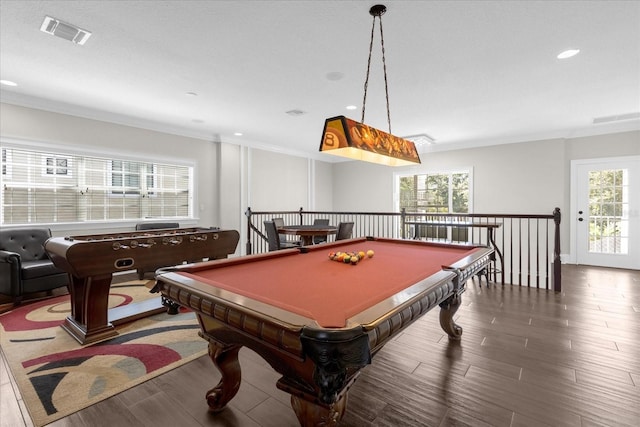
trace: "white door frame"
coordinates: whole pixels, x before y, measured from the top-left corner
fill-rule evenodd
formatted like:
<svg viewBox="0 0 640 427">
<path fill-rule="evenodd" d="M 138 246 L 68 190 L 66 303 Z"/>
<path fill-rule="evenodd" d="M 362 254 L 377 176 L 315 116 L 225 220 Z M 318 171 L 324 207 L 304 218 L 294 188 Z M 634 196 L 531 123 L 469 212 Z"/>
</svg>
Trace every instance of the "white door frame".
<svg viewBox="0 0 640 427">
<path fill-rule="evenodd" d="M 640 161 L 640 156 L 636 155 L 632 156 L 587 159 L 573 160 L 571 162 L 570 181 L 570 213 L 569 217 L 570 225 L 570 231 L 569 242 L 570 252 L 567 261 L 569 263 L 575 264 L 577 261 L 577 249 L 576 245 L 577 237 L 577 226 L 576 219 L 578 216 L 577 212 L 578 192 L 577 172 L 578 166 L 583 165 L 603 163 L 625 162 L 634 161 Z M 640 214 L 639 212 L 631 213 L 631 215 L 636 217 Z"/>
</svg>

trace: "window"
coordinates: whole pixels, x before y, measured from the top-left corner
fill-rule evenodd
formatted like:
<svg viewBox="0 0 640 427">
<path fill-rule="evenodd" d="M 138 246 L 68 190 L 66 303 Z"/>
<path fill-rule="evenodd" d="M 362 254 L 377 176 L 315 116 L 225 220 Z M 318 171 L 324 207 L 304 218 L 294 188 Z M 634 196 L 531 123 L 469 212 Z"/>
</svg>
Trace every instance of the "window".
<svg viewBox="0 0 640 427">
<path fill-rule="evenodd" d="M 3 148 L 1 150 L 1 174 L 3 178 L 11 175 L 10 170 L 10 158 L 9 156 L 10 154 L 7 149 Z"/>
<path fill-rule="evenodd" d="M 630 182 L 628 169 L 616 169 L 614 170 L 597 170 L 589 171 L 589 252 L 611 254 L 629 254 L 629 188 Z"/>
<path fill-rule="evenodd" d="M 150 161 L 141 162 L 124 159 L 45 152 L 21 148 L 2 147 L 1 202 L 1 224 L 23 224 L 121 220 L 138 220 L 144 218 L 187 218 L 192 216 L 192 196 L 193 168 L 189 166 Z"/>
<path fill-rule="evenodd" d="M 466 171 L 457 171 L 455 172 L 433 173 L 405 176 L 401 176 L 399 180 L 399 207 L 407 213 L 422 214 L 411 217 L 415 221 L 434 222 L 443 221 L 439 216 L 432 216 L 428 214 L 461 214 L 470 213 L 470 173 Z M 414 225 L 414 229 L 409 234 L 420 238 L 466 242 L 470 240 L 469 229 L 462 227 Z"/>
<path fill-rule="evenodd" d="M 125 161 L 111 160 L 111 178 L 112 194 L 129 194 L 138 195 L 142 193 L 151 194 L 155 184 L 155 169 L 153 164 Z"/>
<path fill-rule="evenodd" d="M 46 157 L 46 163 L 45 174 L 50 175 L 70 175 L 70 159 L 63 157 Z"/>
<path fill-rule="evenodd" d="M 469 213 L 470 209 L 469 202 L 470 197 L 469 188 L 469 171 L 462 172 L 432 173 L 400 177 L 399 205 L 400 209 L 404 208 L 406 212 L 415 213 Z"/>
</svg>

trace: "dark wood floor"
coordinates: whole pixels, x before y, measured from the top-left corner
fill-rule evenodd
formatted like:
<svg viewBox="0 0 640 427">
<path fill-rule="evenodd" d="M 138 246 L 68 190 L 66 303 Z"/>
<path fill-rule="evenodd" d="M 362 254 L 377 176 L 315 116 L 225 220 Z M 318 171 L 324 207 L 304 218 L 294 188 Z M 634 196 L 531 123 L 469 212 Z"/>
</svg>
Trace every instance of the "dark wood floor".
<svg viewBox="0 0 640 427">
<path fill-rule="evenodd" d="M 438 310 L 433 310 L 384 347 L 365 370 L 349 393 L 348 409 L 340 425 L 354 426 L 640 426 L 640 271 L 621 270 L 565 265 L 563 269 L 563 294 L 501 285 L 482 286 L 476 281 L 469 281 L 456 321 L 465 329 L 460 343 L 450 343 L 438 325 Z M 298 425 L 286 394 L 276 389 L 277 374 L 253 352 L 242 349 L 243 382 L 239 393 L 224 411 L 216 415 L 208 413 L 203 394 L 220 379 L 209 358 L 204 357 L 52 424 L 56 426 L 207 426 L 278 427 Z"/>
</svg>

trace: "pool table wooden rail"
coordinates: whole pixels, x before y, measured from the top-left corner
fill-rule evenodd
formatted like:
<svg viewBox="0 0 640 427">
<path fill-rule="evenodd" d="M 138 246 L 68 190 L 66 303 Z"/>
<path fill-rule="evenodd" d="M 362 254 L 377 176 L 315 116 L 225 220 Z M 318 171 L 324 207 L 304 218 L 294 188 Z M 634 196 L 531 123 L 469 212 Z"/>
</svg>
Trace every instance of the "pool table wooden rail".
<svg viewBox="0 0 640 427">
<path fill-rule="evenodd" d="M 274 257 L 305 256 L 299 252 L 321 250 L 317 248 L 300 248 L 236 258 L 172 267 L 157 274 L 157 288 L 165 297 L 196 312 L 201 328 L 201 336 L 209 342 L 209 356 L 222 374 L 220 382 L 206 393 L 206 401 L 213 412 L 221 411 L 239 390 L 241 370 L 237 360 L 238 352 L 242 346 L 252 349 L 266 360 L 282 376 L 277 383 L 277 387 L 291 394 L 291 404 L 302 425 L 335 425 L 345 412 L 347 393 L 360 371 L 383 346 L 400 332 L 436 306 L 440 306 L 440 325 L 451 339 L 459 340 L 463 329 L 452 319 L 460 304 L 460 295 L 464 290 L 466 280 L 487 267 L 493 253 L 492 249 L 482 248 L 388 298 L 348 318 L 343 328 L 322 328 L 315 320 L 227 290 L 209 285 L 179 274 L 181 270 L 190 273 Z M 402 244 L 425 244 L 417 241 L 403 241 Z M 322 251 L 327 251 L 333 244 L 323 245 Z"/>
<path fill-rule="evenodd" d="M 176 273 L 161 273 L 158 277 L 159 290 L 166 297 L 196 312 L 201 328 L 200 335 L 209 342 L 209 355 L 222 374 L 220 382 L 206 393 L 206 401 L 213 412 L 221 411 L 239 390 L 241 371 L 237 359 L 239 349 L 244 346 L 253 350 L 266 360 L 281 376 L 276 386 L 291 395 L 292 405 L 302 425 L 318 425 L 318 419 L 332 426 L 341 418 L 346 408 L 346 394 L 362 368 L 371 362 L 371 357 L 398 333 L 437 305 L 441 305 L 441 326 L 452 339 L 460 339 L 462 329 L 452 320 L 460 302 L 458 295 L 463 289 L 457 287 L 457 277 L 455 271 L 441 271 L 434 277 L 416 284 L 406 294 L 407 299 L 391 314 L 383 308 L 391 302 L 384 301 L 357 316 L 368 320 L 367 324 L 357 325 L 355 319 L 348 322 L 349 328 L 320 328 L 314 320 L 241 296 L 230 300 L 228 291 L 217 289 L 209 294 L 200 284 L 189 282 L 175 283 Z"/>
</svg>

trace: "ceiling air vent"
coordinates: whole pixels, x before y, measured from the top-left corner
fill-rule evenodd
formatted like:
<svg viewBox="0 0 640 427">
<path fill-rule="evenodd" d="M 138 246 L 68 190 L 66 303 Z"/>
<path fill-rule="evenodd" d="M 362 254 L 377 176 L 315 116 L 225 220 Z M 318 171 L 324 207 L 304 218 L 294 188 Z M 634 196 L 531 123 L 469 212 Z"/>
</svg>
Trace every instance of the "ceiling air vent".
<svg viewBox="0 0 640 427">
<path fill-rule="evenodd" d="M 79 28 L 75 26 L 61 21 L 53 17 L 46 16 L 41 26 L 40 30 L 44 32 L 67 40 L 79 45 L 83 45 L 91 35 L 91 32 Z"/>
<path fill-rule="evenodd" d="M 602 123 L 618 121 L 627 120 L 631 120 L 640 118 L 640 112 L 633 112 L 635 113 L 630 113 L 610 116 L 600 117 L 593 119 L 593 124 L 598 124 Z"/>
<path fill-rule="evenodd" d="M 416 146 L 431 145 L 435 144 L 435 139 L 429 135 L 425 134 L 419 134 L 415 135 L 405 136 L 402 138 L 413 142 Z"/>
</svg>

